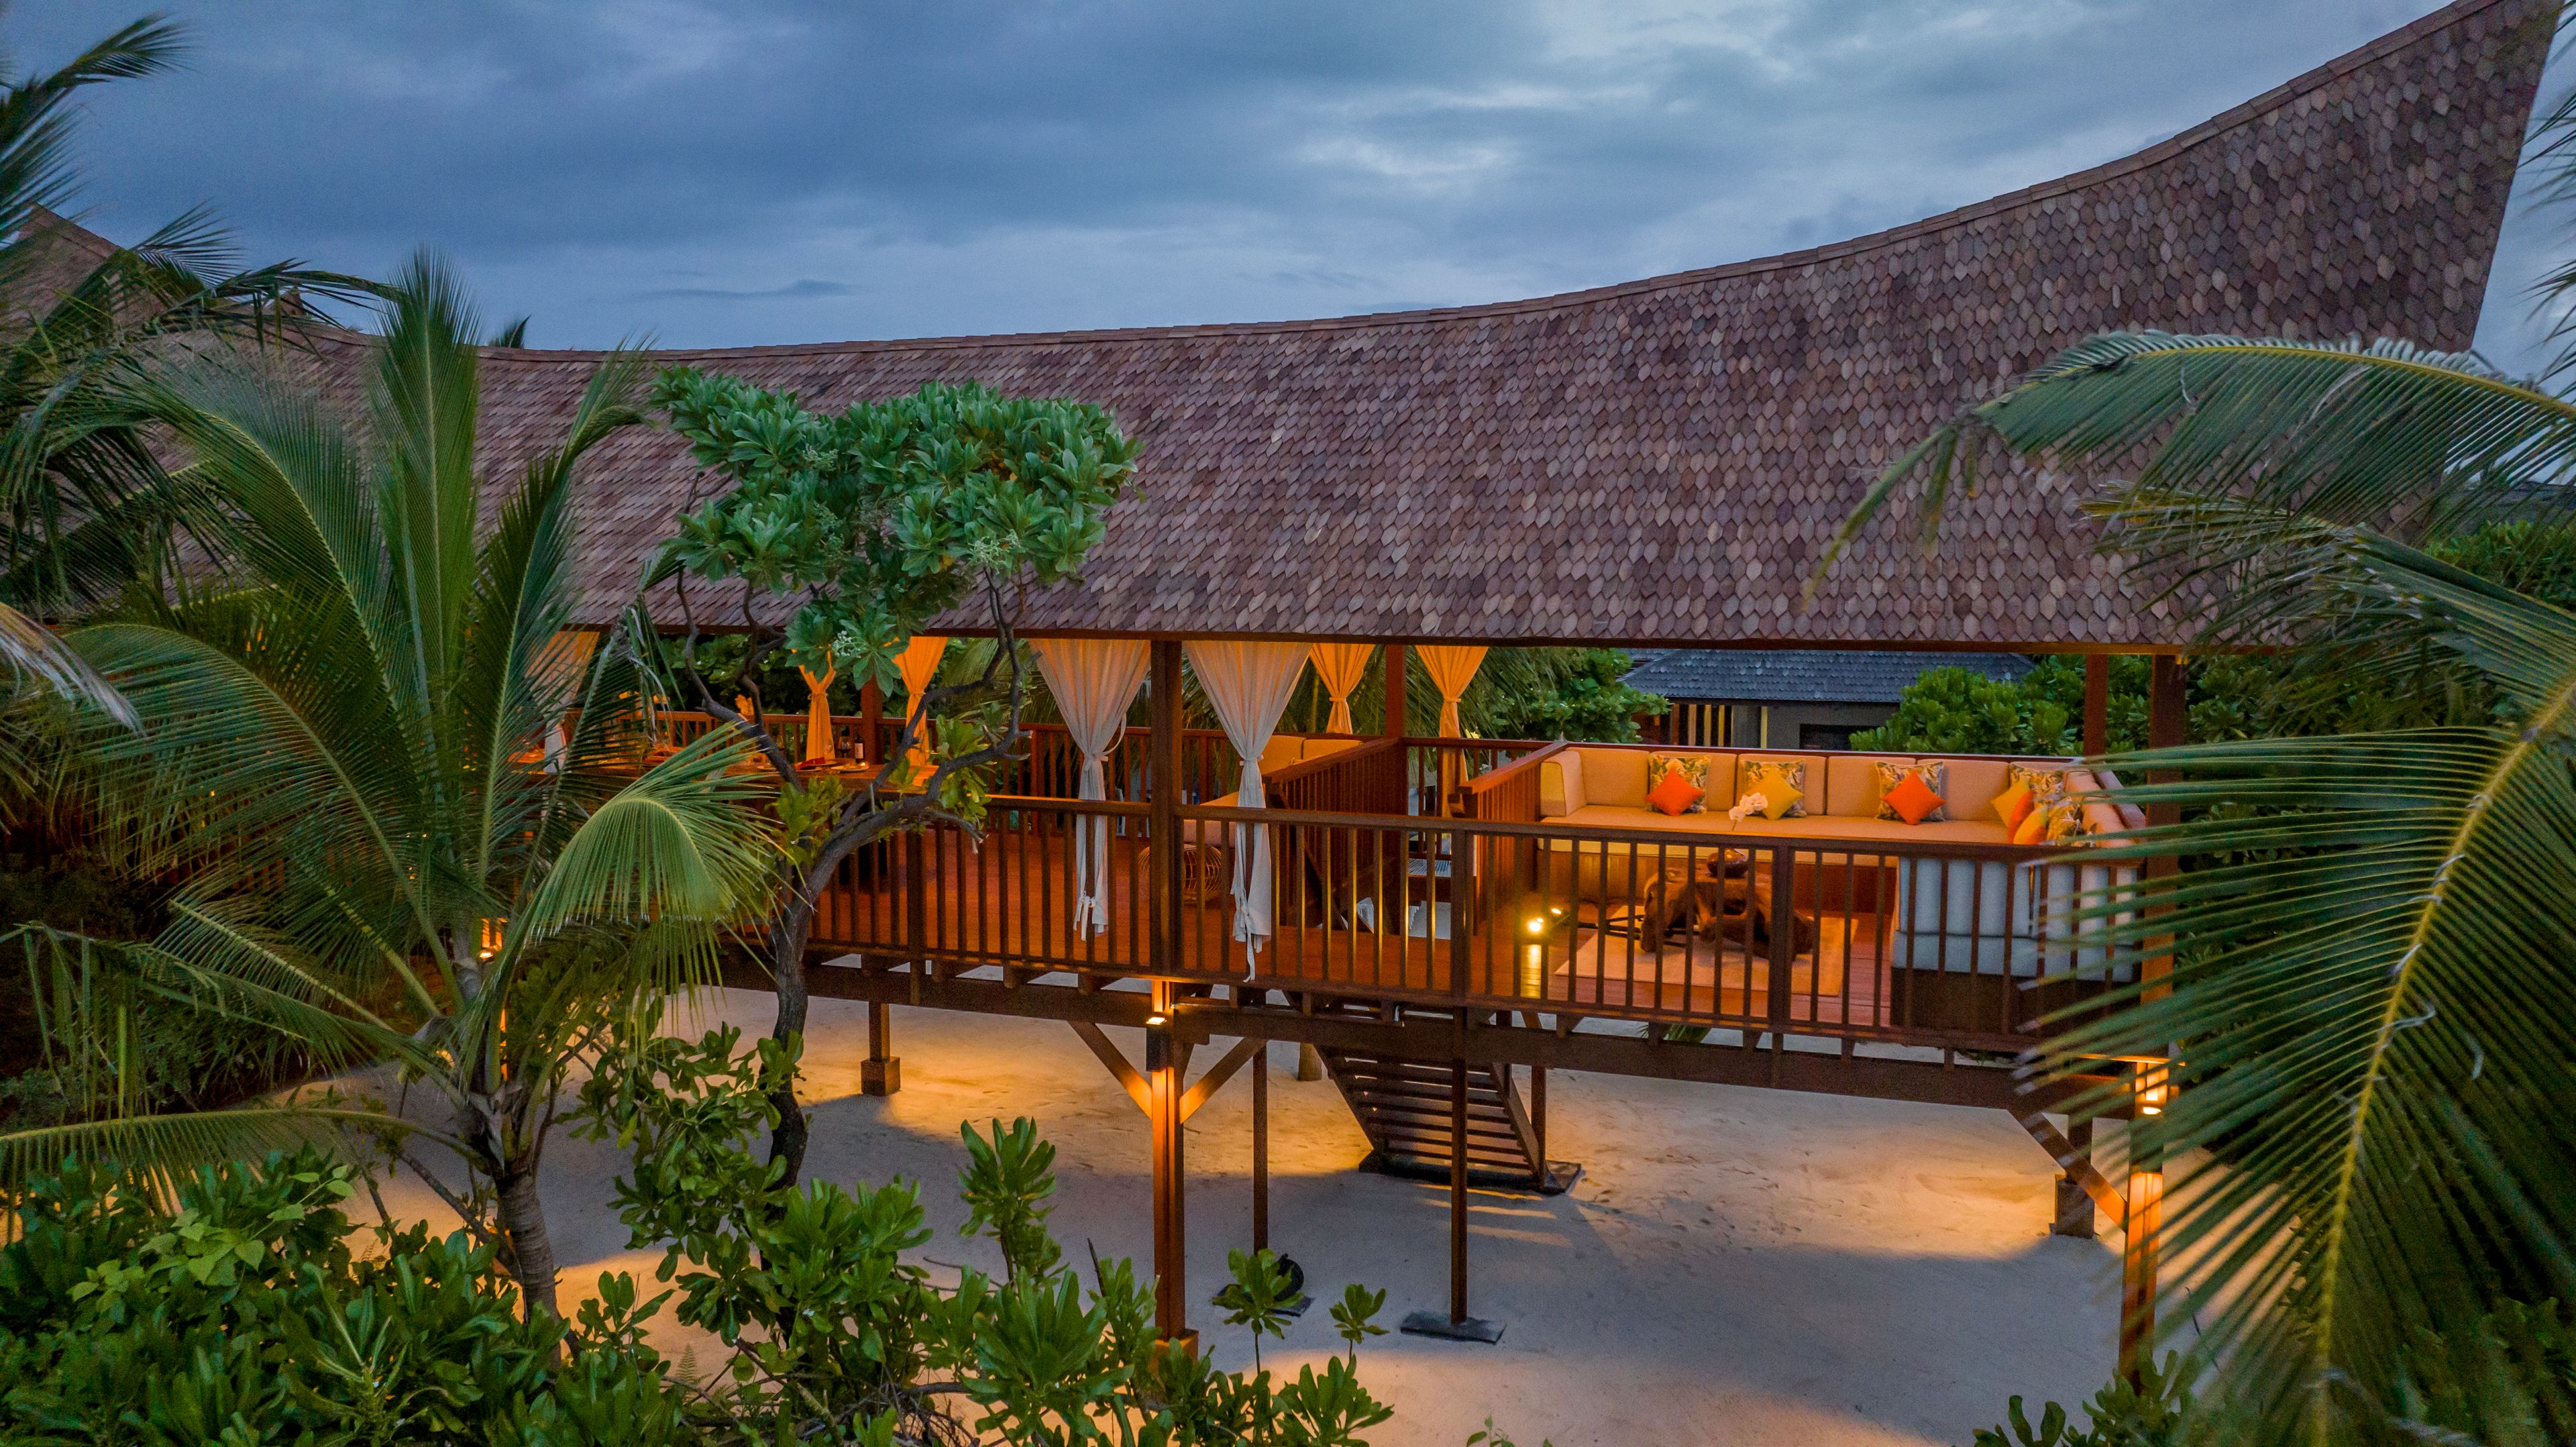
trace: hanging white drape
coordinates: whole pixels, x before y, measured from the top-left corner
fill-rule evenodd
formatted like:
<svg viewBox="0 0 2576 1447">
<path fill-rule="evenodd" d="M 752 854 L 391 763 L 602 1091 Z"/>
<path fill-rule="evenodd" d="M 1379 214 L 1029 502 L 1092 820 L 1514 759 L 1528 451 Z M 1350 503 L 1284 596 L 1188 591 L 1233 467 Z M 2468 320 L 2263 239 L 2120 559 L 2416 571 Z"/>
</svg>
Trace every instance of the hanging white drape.
<svg viewBox="0 0 2576 1447">
<path fill-rule="evenodd" d="M 1375 646 L 1366 644 L 1315 644 L 1311 655 L 1316 672 L 1332 702 L 1326 732 L 1338 734 L 1357 733 L 1348 701 L 1364 676 Z"/>
<path fill-rule="evenodd" d="M 1088 800 L 1105 800 L 1105 764 L 1147 674 L 1150 646 L 1143 640 L 1040 639 L 1028 640 L 1041 675 L 1082 758 L 1076 797 Z M 1072 835 L 1075 890 L 1072 925 L 1081 937 L 1108 930 L 1109 820 L 1105 815 L 1078 821 Z"/>
<path fill-rule="evenodd" d="M 1209 642 L 1186 642 L 1185 657 L 1242 763 L 1236 806 L 1247 810 L 1266 807 L 1259 761 L 1305 666 L 1307 649 L 1297 644 Z M 1265 825 L 1236 826 L 1233 895 L 1236 902 L 1233 937 L 1246 945 L 1247 972 L 1263 940 L 1272 934 L 1273 887 L 1269 831 Z"/>
<path fill-rule="evenodd" d="M 1459 705 L 1488 651 L 1484 646 L 1420 645 L 1416 650 L 1442 698 L 1438 730 L 1442 738 L 1458 738 L 1464 735 Z M 1457 755 L 1445 749 L 1441 752 L 1440 795 L 1444 815 L 1451 810 L 1460 781 Z"/>
<path fill-rule="evenodd" d="M 920 740 L 902 761 L 901 778 L 906 786 L 927 777 L 931 750 L 927 741 L 928 722 L 924 717 L 924 697 L 932 683 L 948 642 L 945 637 L 914 636 L 897 658 L 897 667 L 907 693 L 907 727 L 920 730 Z"/>
<path fill-rule="evenodd" d="M 806 761 L 830 761 L 836 758 L 828 693 L 828 686 L 836 675 L 836 669 L 829 667 L 818 678 L 816 674 L 800 667 L 799 671 L 808 689 L 805 738 L 802 757 Z"/>
</svg>

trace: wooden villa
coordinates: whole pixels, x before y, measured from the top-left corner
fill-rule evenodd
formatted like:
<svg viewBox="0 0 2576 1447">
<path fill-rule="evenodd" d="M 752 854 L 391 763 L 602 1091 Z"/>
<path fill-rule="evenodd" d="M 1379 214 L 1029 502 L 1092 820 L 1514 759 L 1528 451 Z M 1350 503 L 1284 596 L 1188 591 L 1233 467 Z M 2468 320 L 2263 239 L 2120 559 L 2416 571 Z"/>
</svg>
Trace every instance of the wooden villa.
<svg viewBox="0 0 2576 1447">
<path fill-rule="evenodd" d="M 946 379 L 1106 404 L 1141 446 L 1139 495 L 1118 505 L 1079 582 L 1030 595 L 1019 630 L 1085 667 L 1104 717 L 1149 699 L 1150 728 L 1039 729 L 978 840 L 946 827 L 892 839 L 850 860 L 823 906 L 807 972 L 813 991 L 872 1006 L 871 1089 L 896 1090 L 893 1006 L 1065 1021 L 1154 1119 L 1154 1239 L 1163 1329 L 1185 1332 L 1184 1122 L 1267 1040 L 1315 1046 L 1384 1163 L 1441 1173 L 1453 1187 L 1451 1329 L 1475 1335 L 1464 1260 L 1470 1179 L 1563 1188 L 1548 1152 L 1548 1072 L 1576 1070 L 1913 1100 L 2011 1112 L 2061 1166 L 2059 1230 L 2090 1235 L 2096 1206 L 2126 1227 L 2125 1353 L 2144 1340 L 2160 1182 L 2148 1171 L 2114 1182 L 2046 1114 L 2088 1081 L 2029 1084 L 2010 1068 L 2041 1020 L 2139 969 L 2089 944 L 2077 900 L 2124 877 L 2083 861 L 2089 835 L 2016 841 L 1992 803 L 2035 774 L 2088 786 L 2075 760 L 1894 759 L 1795 749 L 1579 745 L 1404 733 L 1409 652 L 1454 703 L 1486 647 L 1541 644 L 2077 653 L 2088 658 L 2087 749 L 2100 749 L 2108 656 L 2153 654 L 2153 741 L 2181 742 L 2194 602 L 2096 552 L 2084 479 L 2041 474 L 1958 501 L 1936 553 L 1903 515 L 1881 521 L 1803 605 L 1819 554 L 1870 478 L 1942 419 L 2085 335 L 2115 327 L 2471 344 L 2555 15 L 2541 0 L 2463 0 L 2129 158 L 1907 226 L 1813 250 L 1530 301 L 1326 320 L 662 353 L 832 406 Z M 713 486 L 669 432 L 636 428 L 598 447 L 580 479 L 586 626 L 610 625 L 678 510 Z M 484 361 L 484 439 L 496 471 L 560 426 L 599 354 L 493 348 Z M 1278 735 L 1279 702 L 1312 656 L 1334 693 L 1383 668 L 1389 725 L 1314 738 Z M 1646 753 L 1686 755 L 1705 780 L 1699 812 L 1647 808 Z M 831 752 L 861 768 L 881 762 L 895 729 L 874 702 L 832 722 Z M 1729 817 L 1729 804 L 1796 778 L 1804 815 Z M 692 589 L 701 620 L 774 622 L 772 606 Z M 1183 727 L 1185 667 L 1226 717 L 1221 731 Z M 2099 1080 L 2130 1079 L 2152 1109 L 2153 1063 L 2105 1061 Z M 1923 781 L 1938 809 L 1911 820 L 1883 795 Z M 1129 1059 L 1101 1026 L 1141 1027 L 1144 1057 Z M 1087 760 L 1100 761 L 1101 797 L 1077 797 Z M 2097 831 L 2145 822 L 2096 804 Z"/>
</svg>

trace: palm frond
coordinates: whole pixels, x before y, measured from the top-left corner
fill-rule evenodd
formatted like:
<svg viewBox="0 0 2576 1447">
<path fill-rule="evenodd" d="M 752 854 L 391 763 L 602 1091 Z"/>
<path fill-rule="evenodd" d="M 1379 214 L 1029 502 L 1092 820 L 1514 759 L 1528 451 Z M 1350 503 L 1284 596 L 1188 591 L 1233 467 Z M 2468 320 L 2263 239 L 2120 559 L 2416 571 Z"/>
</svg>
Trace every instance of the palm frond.
<svg viewBox="0 0 2576 1447">
<path fill-rule="evenodd" d="M 2178 1052 L 2172 1101 L 2138 1129 L 2146 1149 L 2209 1166 L 2181 1168 L 2165 1229 L 2174 1249 L 2202 1265 L 2191 1297 L 2230 1404 L 2262 1435 L 2330 1425 L 2341 1400 L 2325 1382 L 2390 1383 L 2405 1335 L 2472 1318 L 2504 1297 L 2538 1300 L 2576 1290 L 2576 1093 L 2567 1072 L 2576 1036 L 2576 816 L 2576 615 L 2472 579 L 2412 549 L 2359 532 L 2286 523 L 2319 552 L 2318 572 L 2346 602 L 2414 609 L 2435 639 L 2495 673 L 2513 713 L 2496 726 L 2190 746 L 2120 759 L 2124 776 L 2171 769 L 2179 780 L 2124 789 L 2125 800 L 2183 806 L 2189 822 L 2139 832 L 2111 858 L 2179 854 L 2196 866 L 2097 907 L 2118 947 L 2138 961 L 2174 942 L 2170 995 L 2154 999 L 2143 980 L 2127 989 L 2126 1005 L 2051 1040 L 2049 1063 Z"/>
<path fill-rule="evenodd" d="M 131 704 L 79 654 L 48 629 L 0 603 L 0 667 L 35 681 L 61 697 L 93 706 L 127 729 L 138 723 Z"/>
<path fill-rule="evenodd" d="M 777 858 L 776 845 L 753 805 L 769 788 L 759 774 L 732 772 L 753 757 L 750 743 L 712 730 L 605 801 L 574 830 L 526 904 L 511 921 L 511 937 L 539 941 L 577 921 L 641 922 L 665 917 L 719 922 L 763 901 Z"/>
<path fill-rule="evenodd" d="M 0 1195 L 19 1187 L 32 1178 L 59 1171 L 68 1159 L 112 1160 L 166 1191 L 175 1181 L 202 1166 L 234 1160 L 258 1160 L 271 1150 L 287 1150 L 318 1140 L 374 1140 L 423 1134 L 418 1124 L 381 1111 L 335 1106 L 287 1104 L 247 1106 L 222 1110 L 131 1116 L 0 1134 Z"/>
</svg>

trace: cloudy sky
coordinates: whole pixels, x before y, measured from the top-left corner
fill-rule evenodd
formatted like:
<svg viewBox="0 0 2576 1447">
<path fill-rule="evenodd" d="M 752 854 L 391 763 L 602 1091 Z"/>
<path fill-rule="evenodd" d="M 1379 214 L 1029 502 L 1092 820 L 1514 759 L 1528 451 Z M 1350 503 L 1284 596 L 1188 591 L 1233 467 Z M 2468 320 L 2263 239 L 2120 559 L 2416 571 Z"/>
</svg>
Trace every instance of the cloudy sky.
<svg viewBox="0 0 2576 1447">
<path fill-rule="evenodd" d="M 423 243 L 455 258 L 495 315 L 531 314 L 534 345 L 599 345 L 646 332 L 669 344 L 737 344 L 1316 316 L 1537 295 L 1777 252 L 1867 233 L 2104 161 L 2162 138 L 2435 8 L 2429 0 L 1296 0 L 624 0 L 411 4 L 176 0 L 197 47 L 183 74 L 95 90 L 84 141 L 87 221 L 125 240 L 196 201 L 215 202 L 249 252 L 381 275 Z M 48 0 L 0 18 L 17 66 L 46 66 L 139 12 L 136 3 Z M 2517 216 L 2480 340 L 2506 366 L 2535 354 L 2520 282 L 2550 258 L 2551 217 Z"/>
</svg>

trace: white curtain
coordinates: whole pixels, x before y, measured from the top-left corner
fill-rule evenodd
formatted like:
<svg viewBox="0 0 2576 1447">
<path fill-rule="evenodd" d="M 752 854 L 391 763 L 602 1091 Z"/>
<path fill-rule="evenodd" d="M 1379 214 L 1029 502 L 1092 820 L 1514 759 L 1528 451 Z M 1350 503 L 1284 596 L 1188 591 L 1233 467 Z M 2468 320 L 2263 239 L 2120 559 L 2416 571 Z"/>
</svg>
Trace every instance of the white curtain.
<svg viewBox="0 0 2576 1447">
<path fill-rule="evenodd" d="M 1040 673 L 1082 758 L 1077 797 L 1088 800 L 1105 800 L 1105 761 L 1119 736 L 1148 670 L 1149 646 L 1144 640 L 1084 640 L 1039 638 L 1028 640 Z M 1108 929 L 1109 819 L 1097 815 L 1077 823 L 1072 836 L 1075 889 L 1072 925 L 1082 937 Z"/>
<path fill-rule="evenodd" d="M 1318 675 L 1332 701 L 1326 732 L 1340 734 L 1356 733 L 1348 698 L 1364 677 L 1374 646 L 1365 644 L 1315 644 L 1312 649 L 1312 659 Z"/>
<path fill-rule="evenodd" d="M 808 690 L 808 703 L 804 746 L 802 756 L 805 761 L 832 761 L 836 756 L 827 688 L 836 675 L 836 669 L 828 667 L 820 676 L 800 667 L 800 671 Z"/>
<path fill-rule="evenodd" d="M 1308 649 L 1293 643 L 1186 642 L 1184 654 L 1242 763 L 1236 806 L 1247 809 L 1266 807 L 1259 760 L 1302 673 Z M 1233 895 L 1237 905 L 1232 936 L 1245 944 L 1248 973 L 1262 941 L 1273 933 L 1273 886 L 1269 832 L 1263 825 L 1236 826 Z"/>
<path fill-rule="evenodd" d="M 929 723 L 924 717 L 924 695 L 931 685 L 948 641 L 945 637 L 914 636 L 897 658 L 897 668 L 907 693 L 907 724 L 921 730 L 921 739 L 902 762 L 900 779 L 906 787 L 927 776 L 931 750 L 926 737 Z"/>
</svg>

